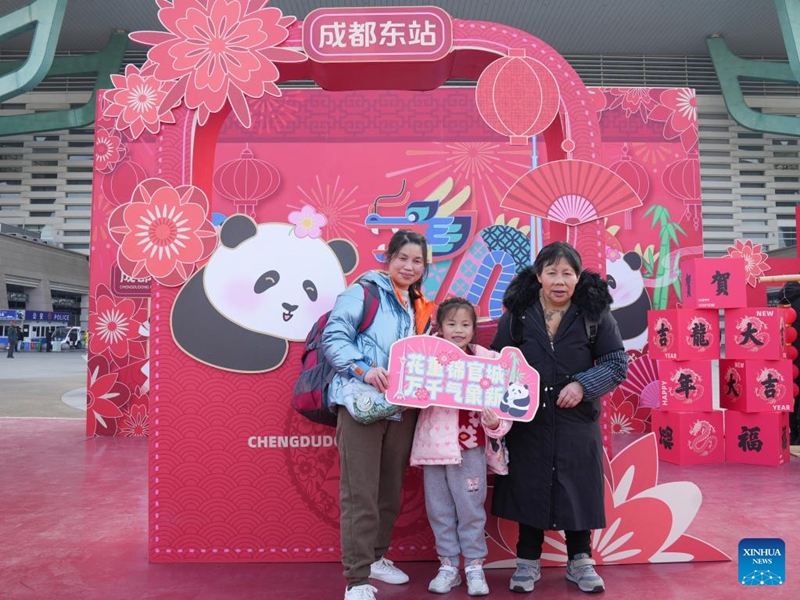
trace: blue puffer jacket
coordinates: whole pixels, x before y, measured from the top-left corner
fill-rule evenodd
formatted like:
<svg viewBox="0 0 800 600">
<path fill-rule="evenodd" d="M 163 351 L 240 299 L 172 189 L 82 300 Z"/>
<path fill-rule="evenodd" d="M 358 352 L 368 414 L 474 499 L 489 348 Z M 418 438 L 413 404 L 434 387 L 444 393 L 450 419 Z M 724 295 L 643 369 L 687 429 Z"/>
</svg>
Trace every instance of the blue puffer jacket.
<svg viewBox="0 0 800 600">
<path fill-rule="evenodd" d="M 348 378 L 355 377 L 362 380 L 372 366 L 388 367 L 390 346 L 397 340 L 408 337 L 411 325 L 408 312 L 400 303 L 390 278 L 385 272 L 373 271 L 362 275 L 361 280 L 375 282 L 380 294 L 379 306 L 373 322 L 363 333 L 358 333 L 364 310 L 364 294 L 361 286 L 357 284 L 350 286 L 338 296 L 322 336 L 321 343 L 324 355 L 336 370 L 328 395 L 329 403 L 341 405 L 342 385 Z M 418 300 L 415 304 L 415 310 L 424 310 L 429 318 L 434 303 L 425 300 Z"/>
</svg>

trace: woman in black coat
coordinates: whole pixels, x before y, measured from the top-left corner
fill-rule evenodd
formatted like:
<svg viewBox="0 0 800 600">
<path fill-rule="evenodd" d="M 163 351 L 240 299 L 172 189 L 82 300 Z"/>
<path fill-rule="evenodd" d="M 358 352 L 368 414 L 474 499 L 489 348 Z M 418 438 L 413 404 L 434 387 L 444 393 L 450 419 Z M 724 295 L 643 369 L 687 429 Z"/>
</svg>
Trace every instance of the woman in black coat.
<svg viewBox="0 0 800 600">
<path fill-rule="evenodd" d="M 518 346 L 528 362 L 540 374 L 540 408 L 530 423 L 516 422 L 506 438 L 510 458 L 508 476 L 496 476 L 492 507 L 493 515 L 519 522 L 520 534 L 517 549 L 517 569 L 511 579 L 510 590 L 530 593 L 540 576 L 540 559 L 545 530 L 565 530 L 568 556 L 566 577 L 586 592 L 604 591 L 604 582 L 594 570 L 591 555 L 591 530 L 605 527 L 603 453 L 600 425 L 601 398 L 625 379 L 628 361 L 616 322 L 609 310 L 611 299 L 606 281 L 594 273 L 582 271 L 581 258 L 573 247 L 561 241 L 544 246 L 531 267 L 522 272 L 511 282 L 504 298 L 506 311 L 500 320 L 492 348 L 497 351 L 506 346 Z"/>
</svg>

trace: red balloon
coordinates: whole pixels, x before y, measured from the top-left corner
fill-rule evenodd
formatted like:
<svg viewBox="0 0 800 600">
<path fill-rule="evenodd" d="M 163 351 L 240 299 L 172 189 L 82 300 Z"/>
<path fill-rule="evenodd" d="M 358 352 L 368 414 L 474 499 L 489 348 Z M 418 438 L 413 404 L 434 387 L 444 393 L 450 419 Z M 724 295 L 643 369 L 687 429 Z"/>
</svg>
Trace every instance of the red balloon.
<svg viewBox="0 0 800 600">
<path fill-rule="evenodd" d="M 799 368 L 796 364 L 792 364 L 792 377 L 793 379 L 797 379 L 800 375 L 800 366 Z"/>
<path fill-rule="evenodd" d="M 798 358 L 798 349 L 793 346 L 787 346 L 786 349 L 786 357 L 794 361 Z"/>
<path fill-rule="evenodd" d="M 787 345 L 793 344 L 798 338 L 798 333 L 796 329 L 791 326 L 785 327 L 785 341 Z"/>
<path fill-rule="evenodd" d="M 793 394 L 795 398 L 799 396 L 800 396 L 800 388 L 796 383 L 794 384 L 793 385 Z"/>
</svg>

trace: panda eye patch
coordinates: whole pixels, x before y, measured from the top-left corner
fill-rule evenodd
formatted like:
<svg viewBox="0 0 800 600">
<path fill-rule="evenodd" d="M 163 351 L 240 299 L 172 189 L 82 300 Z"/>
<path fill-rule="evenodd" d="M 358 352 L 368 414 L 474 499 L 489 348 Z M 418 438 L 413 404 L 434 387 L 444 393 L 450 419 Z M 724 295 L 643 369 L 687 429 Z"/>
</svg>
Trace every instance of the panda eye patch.
<svg viewBox="0 0 800 600">
<path fill-rule="evenodd" d="M 278 272 L 274 270 L 270 270 L 261 275 L 256 282 L 254 286 L 254 292 L 257 294 L 261 294 L 278 283 L 280 279 L 280 276 Z"/>
<path fill-rule="evenodd" d="M 316 301 L 318 297 L 318 292 L 317 288 L 313 282 L 309 280 L 305 280 L 303 283 L 303 287 L 304 291 L 312 302 Z"/>
<path fill-rule="evenodd" d="M 609 275 L 607 277 L 607 282 L 609 287 L 615 290 L 617 285 L 616 281 L 613 276 Z"/>
</svg>

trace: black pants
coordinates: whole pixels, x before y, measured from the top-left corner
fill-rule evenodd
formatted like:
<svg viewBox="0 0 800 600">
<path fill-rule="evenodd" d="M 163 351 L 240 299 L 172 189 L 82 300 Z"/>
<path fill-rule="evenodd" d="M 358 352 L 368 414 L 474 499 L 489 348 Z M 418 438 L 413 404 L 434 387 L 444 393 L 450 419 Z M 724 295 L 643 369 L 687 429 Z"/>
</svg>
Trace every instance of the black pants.
<svg viewBox="0 0 800 600">
<path fill-rule="evenodd" d="M 15 343 L 9 343 L 8 346 L 7 358 L 12 358 L 14 357 L 14 353 Z"/>
<path fill-rule="evenodd" d="M 517 557 L 529 560 L 537 560 L 541 558 L 542 550 L 545 534 L 544 530 L 536 528 L 520 523 L 519 526 L 519 539 L 517 545 Z M 571 561 L 577 554 L 585 553 L 591 556 L 591 530 L 571 531 L 565 531 L 566 542 L 568 557 Z"/>
</svg>

